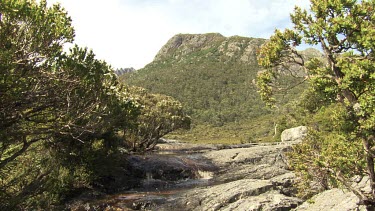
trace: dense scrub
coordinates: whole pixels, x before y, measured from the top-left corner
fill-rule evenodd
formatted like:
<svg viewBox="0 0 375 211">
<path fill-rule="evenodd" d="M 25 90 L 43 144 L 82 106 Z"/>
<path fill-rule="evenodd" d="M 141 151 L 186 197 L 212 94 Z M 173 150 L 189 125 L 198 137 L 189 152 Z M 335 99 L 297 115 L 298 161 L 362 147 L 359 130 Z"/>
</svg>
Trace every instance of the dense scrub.
<svg viewBox="0 0 375 211">
<path fill-rule="evenodd" d="M 153 145 L 158 138 L 169 132 L 180 127 L 189 125 L 189 119 L 182 110 L 180 104 L 172 98 L 137 93 L 133 95 L 119 81 L 111 67 L 105 62 L 96 59 L 93 52 L 77 46 L 72 47 L 67 53 L 63 51 L 64 44 L 74 42 L 74 30 L 71 25 L 71 19 L 59 5 L 48 7 L 46 1 L 6 0 L 0 4 L 0 156 L 0 210 L 11 210 L 51 209 L 85 189 L 101 187 L 103 179 L 111 178 L 120 160 L 129 150 L 140 151 L 147 149 L 143 146 L 143 139 L 135 139 L 125 131 L 143 131 L 146 124 L 148 130 L 158 131 L 147 135 Z M 128 142 L 130 138 L 135 146 L 129 147 Z M 146 97 L 140 101 L 134 100 L 139 96 Z M 163 123 L 163 129 L 158 128 Z M 161 108 L 154 112 L 154 108 Z"/>
</svg>

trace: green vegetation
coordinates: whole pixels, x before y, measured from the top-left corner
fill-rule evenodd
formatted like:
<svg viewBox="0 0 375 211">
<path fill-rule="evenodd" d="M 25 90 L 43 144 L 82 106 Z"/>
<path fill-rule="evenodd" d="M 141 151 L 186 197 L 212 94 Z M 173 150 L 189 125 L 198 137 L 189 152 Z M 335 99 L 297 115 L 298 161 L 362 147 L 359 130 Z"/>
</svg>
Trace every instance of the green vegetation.
<svg viewBox="0 0 375 211">
<path fill-rule="evenodd" d="M 274 133 L 275 124 L 280 124 L 279 120 L 283 119 L 285 115 L 280 113 L 288 107 L 287 103 L 298 97 L 306 85 L 299 86 L 294 89 L 281 90 L 279 94 L 280 101 L 278 109 L 268 109 L 260 98 L 256 88 L 255 79 L 258 73 L 262 70 L 257 63 L 256 52 L 265 41 L 264 39 L 247 38 L 237 36 L 226 38 L 219 34 L 211 34 L 179 34 L 170 39 L 167 43 L 159 52 L 154 61 L 144 68 L 121 77 L 124 82 L 131 85 L 141 86 L 153 93 L 160 93 L 174 97 L 182 103 L 188 115 L 192 116 L 192 130 L 174 133 L 169 137 L 191 142 L 203 141 L 211 143 L 236 143 L 254 141 L 275 141 L 278 137 Z M 291 83 L 297 80 L 293 77 L 285 76 L 282 81 Z M 294 126 L 292 122 L 287 126 Z"/>
<path fill-rule="evenodd" d="M 168 96 L 157 94 L 149 94 L 145 89 L 138 87 L 129 87 L 128 92 L 135 102 L 142 106 L 140 113 L 135 123 L 136 127 L 126 128 L 123 133 L 127 146 L 134 151 L 146 151 L 154 149 L 160 138 L 177 129 L 189 129 L 191 120 L 189 116 L 186 115 L 182 109 L 181 103 Z"/>
<path fill-rule="evenodd" d="M 297 7 L 291 17 L 295 27 L 282 32 L 278 30 L 262 48 L 259 55 L 259 63 L 268 70 L 260 75 L 258 84 L 261 92 L 262 99 L 271 104 L 276 101 L 273 97 L 275 88 L 271 86 L 276 83 L 278 74 L 288 72 L 289 68 L 283 64 L 291 64 L 302 67 L 308 74 L 306 78 L 311 86 L 304 96 L 305 102 L 301 103 L 302 113 L 307 116 L 306 122 L 310 124 L 310 134 L 307 140 L 296 146 L 290 156 L 292 166 L 301 177 L 301 191 L 312 185 L 320 184 L 320 190 L 339 186 L 347 188 L 357 195 L 361 204 L 367 205 L 368 209 L 372 211 L 375 204 L 375 175 L 374 171 L 375 121 L 375 78 L 374 41 L 375 37 L 374 18 L 375 2 L 370 0 L 361 1 L 349 0 L 311 0 L 310 12 Z M 293 47 L 298 46 L 303 42 L 314 45 L 318 45 L 323 49 L 325 61 L 318 58 L 304 58 Z M 365 193 L 351 185 L 353 176 L 363 177 L 368 176 L 370 180 L 371 193 Z M 304 191 L 302 195 L 308 197 L 311 193 Z"/>
<path fill-rule="evenodd" d="M 275 141 L 283 129 L 302 124 L 311 126 L 307 140 L 296 146 L 290 154 L 291 165 L 302 179 L 299 185 L 300 195 L 307 198 L 318 191 L 342 185 L 354 192 L 368 208 L 375 206 L 375 173 L 374 169 L 375 147 L 375 124 L 374 1 L 336 0 L 311 0 L 311 11 L 307 12 L 297 7 L 291 17 L 295 27 L 282 32 L 277 30 L 270 40 L 239 37 L 226 38 L 218 34 L 192 35 L 176 35 L 161 49 L 154 61 L 143 69 L 121 75 L 126 84 L 144 86 L 144 89 L 121 84 L 109 65 L 96 59 L 93 52 L 77 46 L 72 47 L 68 53 L 63 51 L 63 44 L 74 42 L 74 30 L 66 13 L 58 4 L 48 8 L 45 1 L 5 0 L 0 5 L 0 210 L 32 210 L 59 209 L 61 204 L 85 190 L 98 188 L 104 191 L 111 191 L 127 186 L 124 158 L 129 151 L 142 152 L 153 149 L 159 139 L 168 134 L 172 138 L 199 143 L 236 143 Z M 372 193 L 366 194 L 349 185 L 353 176 L 370 177 Z M 323 55 L 311 49 L 301 52 L 294 49 L 303 42 L 323 48 Z M 191 128 L 187 133 L 177 130 Z M 267 109 L 266 104 L 273 106 Z"/>
<path fill-rule="evenodd" d="M 121 149 L 140 151 L 146 148 L 141 145 L 129 147 L 128 142 L 131 138 L 125 131 L 140 131 L 149 130 L 157 133 L 134 133 L 140 136 L 147 135 L 151 143 L 172 130 L 189 126 L 189 118 L 182 112 L 180 104 L 171 98 L 137 93 L 133 96 L 125 87 L 118 83 L 118 79 L 109 65 L 96 59 L 92 51 L 74 45 L 67 54 L 62 50 L 65 43 L 73 42 L 74 34 L 70 19 L 62 8 L 58 5 L 47 7 L 46 1 L 6 0 L 0 4 L 0 163 L 0 210 L 35 210 L 56 209 L 58 205 L 86 189 L 103 187 L 103 182 L 115 174 L 124 156 Z M 143 97 L 141 101 L 133 100 L 139 96 Z M 117 186 L 126 186 L 127 180 Z"/>
</svg>

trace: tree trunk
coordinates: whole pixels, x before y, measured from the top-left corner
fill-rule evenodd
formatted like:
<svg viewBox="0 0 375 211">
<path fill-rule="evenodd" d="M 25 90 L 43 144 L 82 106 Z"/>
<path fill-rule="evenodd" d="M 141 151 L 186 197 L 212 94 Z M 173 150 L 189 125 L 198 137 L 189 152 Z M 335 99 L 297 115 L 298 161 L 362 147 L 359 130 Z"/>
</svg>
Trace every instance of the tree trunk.
<svg viewBox="0 0 375 211">
<path fill-rule="evenodd" d="M 272 137 L 276 137 L 277 133 L 277 127 L 278 125 L 275 121 L 274 123 L 274 136 Z"/>
<path fill-rule="evenodd" d="M 363 141 L 363 146 L 365 150 L 366 154 L 365 153 L 366 158 L 367 168 L 370 180 L 371 194 L 371 203 L 373 206 L 374 208 L 375 204 L 375 176 L 374 163 L 374 159 L 370 150 L 371 150 L 370 144 L 370 140 L 366 138 L 364 138 Z"/>
</svg>

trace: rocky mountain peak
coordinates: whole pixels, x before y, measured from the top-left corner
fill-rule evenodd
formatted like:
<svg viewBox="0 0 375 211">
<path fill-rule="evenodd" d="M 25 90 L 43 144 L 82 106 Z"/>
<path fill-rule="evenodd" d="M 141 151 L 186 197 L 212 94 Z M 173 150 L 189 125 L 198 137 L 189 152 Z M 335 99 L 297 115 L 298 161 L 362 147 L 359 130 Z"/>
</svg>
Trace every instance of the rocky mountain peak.
<svg viewBox="0 0 375 211">
<path fill-rule="evenodd" d="M 118 75 L 119 76 L 120 76 L 126 73 L 134 72 L 136 70 L 132 67 L 128 68 L 119 68 L 113 71 Z"/>
<path fill-rule="evenodd" d="M 244 37 L 238 36 L 226 37 L 218 33 L 210 33 L 206 34 L 178 34 L 172 37 L 161 49 L 155 57 L 154 61 L 160 61 L 171 58 L 176 61 L 180 61 L 184 57 L 186 60 L 186 55 L 200 52 L 200 56 L 209 57 L 213 55 L 216 57 L 219 57 L 225 60 L 230 59 L 234 59 L 239 61 L 246 62 L 253 61 L 256 57 L 256 51 L 265 41 L 265 39 L 261 39 Z"/>
<path fill-rule="evenodd" d="M 158 53 L 155 57 L 155 61 L 161 60 L 168 57 L 173 54 L 176 54 L 185 55 L 192 52 L 197 50 L 208 46 L 211 44 L 221 40 L 224 40 L 226 38 L 224 36 L 218 33 L 209 33 L 207 34 L 178 34 L 174 36 L 160 49 Z"/>
</svg>

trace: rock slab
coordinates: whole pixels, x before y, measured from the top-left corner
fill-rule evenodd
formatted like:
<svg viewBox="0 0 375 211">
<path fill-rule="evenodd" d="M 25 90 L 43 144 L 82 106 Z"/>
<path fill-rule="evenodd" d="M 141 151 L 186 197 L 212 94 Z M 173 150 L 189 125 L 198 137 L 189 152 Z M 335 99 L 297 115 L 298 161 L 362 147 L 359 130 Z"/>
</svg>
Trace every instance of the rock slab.
<svg viewBox="0 0 375 211">
<path fill-rule="evenodd" d="M 336 188 L 329 190 L 325 191 L 315 196 L 311 199 L 305 202 L 294 210 L 301 211 L 319 211 L 323 210 L 330 211 L 348 211 L 361 210 L 365 211 L 367 209 L 363 206 L 360 206 L 357 204 L 359 201 L 357 197 L 354 193 Z"/>
<path fill-rule="evenodd" d="M 306 126 L 301 126 L 297 127 L 284 130 L 281 134 L 281 140 L 282 142 L 295 141 L 302 141 L 307 135 L 307 131 L 308 131 Z"/>
</svg>

